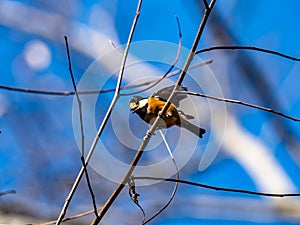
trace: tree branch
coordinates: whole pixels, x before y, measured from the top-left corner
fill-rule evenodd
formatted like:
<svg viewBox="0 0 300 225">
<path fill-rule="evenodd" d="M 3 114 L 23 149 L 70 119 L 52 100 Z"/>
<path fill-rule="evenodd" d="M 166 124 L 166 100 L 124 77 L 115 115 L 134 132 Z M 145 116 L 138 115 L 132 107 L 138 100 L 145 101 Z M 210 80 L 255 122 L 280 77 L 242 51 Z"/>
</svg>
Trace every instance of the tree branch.
<svg viewBox="0 0 300 225">
<path fill-rule="evenodd" d="M 167 208 L 174 198 L 178 188 L 178 182 L 175 182 L 175 187 L 174 185 L 173 191 L 170 196 L 169 199 L 165 205 L 155 213 L 148 219 L 143 223 L 143 225 L 149 222 L 159 215 L 161 213 Z M 167 149 L 172 160 L 174 166 L 176 170 L 175 179 L 178 180 L 179 180 L 179 170 L 177 164 L 171 151 L 171 149 L 161 129 L 159 131 Z M 134 177 L 133 178 L 134 180 Z"/>
<path fill-rule="evenodd" d="M 56 91 L 38 90 L 25 88 L 9 87 L 11 86 L 0 85 L 0 89 L 11 91 L 27 93 L 34 94 L 47 95 L 64 96 L 68 96 L 75 95 L 75 91 Z M 110 88 L 108 89 L 95 90 L 85 91 L 78 91 L 78 94 L 82 95 L 85 94 L 102 94 L 106 93 L 115 92 L 116 88 Z M 119 89 L 121 90 L 125 90 L 139 87 L 151 84 L 161 79 L 162 78 L 156 78 L 150 81 L 142 82 L 141 82 L 137 84 L 124 86 Z M 212 63 L 212 59 L 210 59 L 200 63 L 196 64 L 192 66 L 190 66 L 189 70 L 193 69 Z M 165 77 L 167 78 L 172 77 L 178 74 L 180 74 L 181 70 L 174 70 L 176 71 L 170 73 Z M 119 94 L 122 95 L 127 95 L 127 93 L 123 94 Z"/>
<path fill-rule="evenodd" d="M 278 115 L 297 122 L 300 122 L 300 119 L 296 118 L 280 112 L 273 109 L 268 108 L 252 104 L 238 100 L 228 99 L 219 97 L 211 96 L 204 94 L 194 92 L 186 91 L 176 91 L 179 93 L 191 95 L 202 97 L 215 100 L 217 101 L 221 101 L 231 103 L 238 104 L 261 110 Z"/>
<path fill-rule="evenodd" d="M 195 182 L 193 182 L 185 180 L 180 180 L 171 178 L 151 177 L 146 176 L 143 176 L 139 177 L 134 177 L 134 179 L 139 180 L 146 180 L 144 179 L 151 180 L 158 180 L 172 182 L 177 182 L 189 185 L 210 189 L 217 191 L 233 192 L 238 193 L 242 193 L 252 195 L 262 196 L 273 197 L 296 197 L 300 196 L 300 193 L 280 193 L 274 194 L 276 193 L 270 193 L 258 192 L 246 190 L 236 189 L 220 187 L 203 184 Z"/>
<path fill-rule="evenodd" d="M 179 59 L 181 51 L 182 43 L 182 36 L 180 24 L 178 17 L 175 14 L 176 21 L 177 21 L 179 36 L 178 48 L 176 57 L 175 57 L 174 61 L 171 66 L 168 70 L 162 77 L 158 79 L 153 83 L 145 88 L 141 90 L 133 92 L 122 94 L 120 95 L 125 96 L 132 95 L 140 93 L 148 90 L 155 86 L 164 79 L 165 79 L 175 66 Z"/>
<path fill-rule="evenodd" d="M 97 216 L 97 209 L 95 195 L 93 191 L 91 183 L 89 177 L 85 162 L 84 155 L 84 145 L 85 139 L 83 126 L 82 111 L 82 104 L 78 94 L 76 85 L 72 69 L 70 53 L 69 49 L 68 40 L 67 36 L 64 36 L 67 53 L 69 69 L 70 74 L 72 82 L 73 87 L 75 92 L 76 99 L 78 104 L 79 113 L 80 117 L 79 118 L 80 122 L 81 140 L 81 154 L 82 152 L 81 159 L 82 165 L 84 169 L 84 174 L 85 172 L 86 179 L 91 196 L 95 215 Z M 67 210 L 67 208 L 63 209 L 66 210 Z"/>
<path fill-rule="evenodd" d="M 1 197 L 8 194 L 16 194 L 16 191 L 14 190 L 7 190 L 9 191 L 0 192 L 0 197 Z"/>
<path fill-rule="evenodd" d="M 115 105 L 119 97 L 119 94 L 124 71 L 130 45 L 133 35 L 140 13 L 140 9 L 142 1 L 143 0 L 140 0 L 136 11 L 136 15 L 134 19 L 128 39 L 124 53 L 122 61 L 121 68 L 119 72 L 118 79 L 113 99 L 105 116 L 99 128 L 96 136 L 88 153 L 86 158 L 85 165 L 87 166 L 90 159 L 95 149 L 99 139 L 101 135 Z M 60 224 L 65 215 L 66 211 L 73 196 L 78 186 L 83 174 L 85 170 L 83 165 L 74 183 L 68 196 L 65 201 L 65 203 L 57 220 L 56 225 Z"/>
<path fill-rule="evenodd" d="M 300 61 L 300 58 L 293 57 L 279 52 L 262 48 L 250 46 L 238 46 L 234 45 L 230 46 L 225 45 L 223 46 L 216 46 L 202 49 L 197 51 L 196 54 L 199 54 L 205 52 L 217 50 L 249 50 L 258 51 L 262 52 L 279 56 L 285 58 L 295 61 Z"/>
<path fill-rule="evenodd" d="M 121 87 L 121 83 L 125 67 L 125 65 L 130 45 L 135 29 L 140 13 L 141 5 L 143 0 L 139 0 L 136 11 L 136 13 L 131 29 L 128 39 L 127 43 L 123 57 L 121 68 L 115 94 L 114 98 L 110 107 L 105 117 L 101 126 L 97 135 L 98 138 L 96 138 L 90 151 L 91 153 L 93 152 L 96 145 L 104 127 L 107 121 L 116 102 L 119 96 L 120 89 Z M 111 198 L 104 205 L 99 212 L 97 217 L 95 219 L 91 224 L 98 224 L 110 206 L 111 205 L 118 194 L 119 193 L 114 193 L 117 191 L 115 191 Z M 122 190 L 127 181 L 129 176 L 125 176 L 121 184 L 121 189 L 120 187 L 119 192 Z M 131 171 L 129 175 L 131 175 Z"/>
<path fill-rule="evenodd" d="M 97 218 L 90 224 L 95 225 L 99 223 L 110 207 L 122 190 L 127 182 L 142 155 L 144 150 L 148 144 L 152 135 L 156 129 L 158 125 L 160 120 L 167 110 L 178 86 L 180 86 L 191 63 L 195 54 L 196 49 L 201 36 L 205 26 L 207 20 L 215 2 L 215 0 L 212 0 L 208 9 L 206 9 L 203 17 L 199 27 L 192 47 L 183 69 L 181 72 L 173 91 L 167 101 L 163 108 L 159 113 L 159 116 L 155 120 L 151 127 L 147 132 L 136 154 L 127 171 L 122 180 L 116 188 L 103 207 L 100 211 Z"/>
</svg>

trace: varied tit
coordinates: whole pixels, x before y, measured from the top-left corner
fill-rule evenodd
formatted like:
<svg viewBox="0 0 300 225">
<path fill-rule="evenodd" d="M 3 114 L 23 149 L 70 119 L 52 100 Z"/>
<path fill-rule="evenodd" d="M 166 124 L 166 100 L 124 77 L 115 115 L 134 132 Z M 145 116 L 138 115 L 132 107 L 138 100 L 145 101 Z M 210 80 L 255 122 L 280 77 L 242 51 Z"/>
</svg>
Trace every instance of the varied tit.
<svg viewBox="0 0 300 225">
<path fill-rule="evenodd" d="M 158 91 L 152 95 L 148 98 L 144 98 L 139 96 L 135 96 L 131 98 L 129 105 L 130 109 L 133 113 L 137 113 L 145 122 L 149 123 L 153 122 L 166 103 L 168 98 L 173 90 L 175 86 L 171 86 L 162 89 Z M 189 115 L 185 115 L 182 111 L 177 109 L 181 100 L 186 98 L 187 94 L 175 93 L 174 98 L 173 96 L 172 102 L 166 112 L 162 118 L 164 122 L 165 127 L 169 128 L 175 125 L 186 129 L 193 133 L 201 138 L 204 133 L 206 132 L 205 129 L 199 127 L 195 125 L 188 120 L 195 117 Z M 187 88 L 182 86 L 178 89 L 181 91 L 187 91 Z"/>
</svg>

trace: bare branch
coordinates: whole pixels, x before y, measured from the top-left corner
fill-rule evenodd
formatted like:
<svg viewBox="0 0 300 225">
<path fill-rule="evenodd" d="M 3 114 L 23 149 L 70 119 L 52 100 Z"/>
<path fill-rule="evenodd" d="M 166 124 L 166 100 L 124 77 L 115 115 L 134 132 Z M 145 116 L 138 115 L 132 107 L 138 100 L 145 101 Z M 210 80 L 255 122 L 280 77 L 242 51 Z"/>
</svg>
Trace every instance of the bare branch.
<svg viewBox="0 0 300 225">
<path fill-rule="evenodd" d="M 206 9 L 210 8 L 209 7 L 209 5 L 206 0 L 203 0 L 203 4 L 204 3 Z"/>
<path fill-rule="evenodd" d="M 91 196 L 95 214 L 97 217 L 97 209 L 95 196 L 93 191 L 91 183 L 89 177 L 84 157 L 84 144 L 85 140 L 84 133 L 82 115 L 82 106 L 81 101 L 78 94 L 76 85 L 72 69 L 71 61 L 70 57 L 70 53 L 69 48 L 67 36 L 64 37 L 66 46 L 68 60 L 69 70 L 73 86 L 75 92 L 76 98 L 78 105 L 79 113 L 80 117 L 80 121 L 81 141 L 81 153 L 82 151 L 81 159 L 82 165 L 84 169 L 84 174 L 85 172 L 86 179 Z M 62 210 L 64 210 L 64 214 L 66 213 L 67 207 Z"/>
<path fill-rule="evenodd" d="M 114 49 L 115 50 L 122 56 L 123 54 L 123 52 L 119 51 L 121 50 L 117 48 L 115 44 L 112 40 L 109 40 L 109 42 Z"/>
<path fill-rule="evenodd" d="M 17 192 L 14 190 L 7 190 L 9 191 L 0 192 L 0 197 L 1 197 L 8 194 L 14 194 Z"/>
<path fill-rule="evenodd" d="M 156 180 L 163 181 L 180 183 L 184 184 L 213 190 L 218 191 L 230 192 L 237 193 L 241 193 L 245 194 L 261 196 L 278 198 L 291 197 L 299 197 L 300 193 L 272 193 L 258 192 L 246 190 L 238 189 L 227 188 L 209 185 L 204 184 L 196 182 L 189 181 L 181 179 L 165 178 L 159 177 L 155 177 L 141 176 L 139 177 L 134 177 L 135 180 Z M 93 212 L 93 210 L 91 210 L 86 212 L 64 219 L 63 222 L 74 219 L 82 217 L 86 215 L 94 213 Z M 49 222 L 37 224 L 27 224 L 30 225 L 48 225 L 56 223 L 54 222 L 56 221 L 51 221 Z"/>
<path fill-rule="evenodd" d="M 73 216 L 68 217 L 63 219 L 62 222 L 67 222 L 65 221 L 73 220 L 89 215 L 94 213 L 94 209 L 92 210 L 91 210 L 78 214 L 77 214 Z M 36 223 L 26 224 L 29 225 L 48 225 L 55 224 L 56 222 L 56 220 L 52 220 L 54 221 L 50 221 L 42 223 Z M 99 211 L 101 208 L 100 206 L 97 210 Z"/>
<path fill-rule="evenodd" d="M 173 192 L 172 191 L 171 195 L 165 205 L 155 213 L 148 219 L 142 224 L 144 224 L 148 223 L 160 214 L 167 208 L 174 198 L 178 188 L 178 182 L 175 182 L 175 187 L 174 185 Z M 176 170 L 176 180 L 179 180 L 179 170 L 176 162 L 170 148 L 168 143 L 161 129 L 159 131 L 164 142 L 171 158 L 174 166 Z"/>
<path fill-rule="evenodd" d="M 56 91 L 38 90 L 26 88 L 21 88 L 13 87 L 2 85 L 0 85 L 0 89 L 6 90 L 9 91 L 21 92 L 25 93 L 36 94 L 47 95 L 51 95 L 66 96 L 73 95 L 76 93 L 72 91 Z"/>
<path fill-rule="evenodd" d="M 168 70 L 162 77 L 157 80 L 152 84 L 145 88 L 141 90 L 129 93 L 123 94 L 120 95 L 125 96 L 137 94 L 148 90 L 155 86 L 164 79 L 165 79 L 175 66 L 179 59 L 181 51 L 182 43 L 182 36 L 180 24 L 178 17 L 175 14 L 176 21 L 177 21 L 179 36 L 179 40 L 177 54 L 174 61 L 171 66 Z"/>
<path fill-rule="evenodd" d="M 140 196 L 136 191 L 135 180 L 134 182 L 134 177 L 132 174 L 129 178 L 127 184 L 128 182 L 129 190 L 129 196 L 130 196 L 132 201 L 138 206 L 141 211 L 143 215 L 142 225 L 143 223 L 144 225 L 145 217 L 145 212 L 141 205 L 140 205 L 138 201 L 138 197 Z"/>
<path fill-rule="evenodd" d="M 156 129 L 162 117 L 170 106 L 170 102 L 175 93 L 175 91 L 182 82 L 195 54 L 196 49 L 201 36 L 205 26 L 207 20 L 215 2 L 215 0 L 212 0 L 209 9 L 205 10 L 205 12 L 201 22 L 197 33 L 191 50 L 184 67 L 181 72 L 173 91 L 170 96 L 163 108 L 159 113 L 159 116 L 155 120 L 151 127 L 147 132 L 136 154 L 127 171 L 122 180 L 116 188 L 103 207 L 100 211 L 97 218 L 90 224 L 94 225 L 98 224 L 106 213 L 109 208 L 115 200 L 124 187 L 141 157 L 145 149 L 149 142 L 152 135 Z"/>
<path fill-rule="evenodd" d="M 140 13 L 141 5 L 143 0 L 139 0 L 136 11 L 136 13 L 131 29 L 126 46 L 119 74 L 118 81 L 114 97 L 100 128 L 93 144 L 90 150 L 90 154 L 89 155 L 91 156 L 94 150 L 100 136 L 109 117 L 116 102 L 119 97 L 120 87 L 121 89 L 121 83 L 125 67 L 126 61 L 128 54 L 130 45 L 135 29 Z M 116 190 L 119 192 L 113 192 L 116 194 L 112 194 L 111 198 L 107 201 L 101 209 L 94 221 L 90 224 L 98 224 L 109 208 L 115 199 L 121 191 L 122 190 L 132 171 L 131 171 L 128 176 L 125 176 L 123 180 Z"/>
<path fill-rule="evenodd" d="M 224 45 L 226 46 L 216 46 L 199 50 L 197 50 L 195 54 L 198 54 L 210 51 L 219 50 L 249 50 L 258 51 L 266 53 L 275 55 L 295 61 L 300 61 L 300 58 L 295 57 L 275 51 L 251 46 L 228 46 Z M 70 91 L 57 91 L 37 90 L 25 88 L 9 87 L 11 86 L 0 85 L 0 89 L 11 91 L 14 91 L 28 93 L 37 94 L 65 96 L 74 95 L 75 93 L 76 92 Z M 91 94 L 104 93 L 111 92 L 115 91 L 115 87 L 111 89 L 107 89 L 90 91 L 83 91 L 77 92 L 80 94 Z M 157 78 L 155 81 L 148 82 L 144 82 L 136 85 L 130 85 L 119 88 L 122 89 L 120 90 L 134 88 L 140 86 L 147 85 L 150 83 L 157 82 Z M 177 70 L 172 73 L 170 73 L 167 77 L 173 76 L 179 73 L 181 73 L 181 70 Z M 204 65 L 202 64 L 198 64 L 200 65 L 191 66 L 189 69 L 195 68 Z M 204 64 L 208 64 L 212 62 L 211 59 Z"/>
<path fill-rule="evenodd" d="M 213 190 L 218 191 L 230 192 L 237 193 L 241 193 L 245 194 L 261 196 L 278 198 L 291 197 L 299 197 L 300 193 L 272 193 L 258 192 L 246 190 L 221 187 L 203 184 L 201 183 L 189 181 L 181 179 L 165 178 L 159 177 L 155 177 L 141 176 L 139 177 L 134 177 L 135 180 L 156 180 L 163 181 L 180 183 L 184 184 Z M 76 219 L 93 213 L 93 210 L 91 210 L 86 212 L 72 216 L 63 220 L 63 222 L 70 220 Z M 27 224 L 30 225 L 48 225 L 55 224 L 55 221 L 48 221 L 50 222 L 35 224 Z"/>
<path fill-rule="evenodd" d="M 97 217 L 98 213 L 97 215 L 98 211 L 97 208 L 96 199 L 90 180 L 86 166 L 88 165 L 85 164 L 85 160 L 83 156 L 81 156 L 81 160 L 84 171 L 85 174 L 88 187 L 92 200 L 93 207 L 95 216 Z"/>
<path fill-rule="evenodd" d="M 285 58 L 295 61 L 300 61 L 300 58 L 293 57 L 276 51 L 266 49 L 250 46 L 238 46 L 232 45 L 234 46 L 229 46 L 223 45 L 225 46 L 216 46 L 202 49 L 197 51 L 196 54 L 199 54 L 205 52 L 217 50 L 249 50 L 258 51 L 262 52 L 279 56 Z"/>
<path fill-rule="evenodd" d="M 138 4 L 138 7 L 129 36 L 123 57 L 121 67 L 119 74 L 117 83 L 114 96 L 112 101 L 102 122 L 96 136 L 88 153 L 86 158 L 85 166 L 82 167 L 72 187 L 68 196 L 65 201 L 65 203 L 57 220 L 56 225 L 60 224 L 65 215 L 66 211 L 75 192 L 83 175 L 85 171 L 85 167 L 86 165 L 87 166 L 90 159 L 95 149 L 99 139 L 101 135 L 115 105 L 119 97 L 119 94 L 124 71 L 130 45 L 135 28 L 140 12 L 141 0 L 140 0 Z"/>
<path fill-rule="evenodd" d="M 68 40 L 67 36 L 64 36 L 67 53 L 69 69 L 69 72 L 71 77 L 72 83 L 76 97 L 76 98 L 78 105 L 79 112 L 80 118 L 79 117 L 80 121 L 81 141 L 81 146 L 82 156 L 84 156 L 84 131 L 83 127 L 82 112 L 82 104 L 78 94 L 76 85 L 72 69 L 71 61 L 70 57 L 70 53 L 69 49 Z"/>
<path fill-rule="evenodd" d="M 250 195 L 254 195 L 270 197 L 296 197 L 300 196 L 300 193 L 280 193 L 274 194 L 276 193 L 270 193 L 258 192 L 246 190 L 236 189 L 220 187 L 203 184 L 195 182 L 193 182 L 185 180 L 179 180 L 171 178 L 151 177 L 146 177 L 148 176 L 142 177 L 135 177 L 136 180 L 145 180 L 143 179 L 152 180 L 158 180 L 172 182 L 177 182 L 185 184 L 214 190 L 219 191 L 231 192 L 248 194 Z"/>
<path fill-rule="evenodd" d="M 238 100 L 228 99 L 219 97 L 211 96 L 204 94 L 194 92 L 186 91 L 178 91 L 179 93 L 191 95 L 202 97 L 215 100 L 220 101 L 231 103 L 238 104 L 254 108 L 261 110 L 278 115 L 297 122 L 300 122 L 300 119 L 296 118 L 280 112 L 273 109 L 268 108 L 252 104 Z"/>
<path fill-rule="evenodd" d="M 192 46 L 188 57 L 184 66 L 178 79 L 177 83 L 174 88 L 174 92 L 181 84 L 188 69 L 193 59 L 196 54 L 196 50 L 206 24 L 212 9 L 216 1 L 217 0 L 211 0 L 209 7 L 207 7 L 204 13 L 204 15 L 200 24 L 199 28 Z M 170 101 L 172 98 L 172 93 L 168 100 Z M 174 96 L 174 93 L 173 94 Z M 168 109 L 168 106 L 167 107 Z"/>
<path fill-rule="evenodd" d="M 27 93 L 34 94 L 47 95 L 64 96 L 68 96 L 75 95 L 75 91 L 57 91 L 37 90 L 25 88 L 20 88 L 1 85 L 0 84 L 0 89 L 6 90 L 9 91 L 13 91 Z M 78 94 L 82 95 L 85 94 L 102 94 L 106 93 L 115 92 L 116 90 L 115 88 L 112 88 L 108 89 L 96 90 L 78 91 Z M 155 82 L 162 78 L 156 78 L 150 81 L 144 82 L 142 82 L 137 84 L 124 86 L 119 89 L 121 90 L 125 90 L 135 88 L 142 86 L 148 85 Z M 196 64 L 192 66 L 190 66 L 189 70 L 193 69 L 212 63 L 212 59 Z M 175 71 L 170 73 L 165 77 L 167 78 L 180 74 L 181 70 L 177 70 Z"/>
</svg>

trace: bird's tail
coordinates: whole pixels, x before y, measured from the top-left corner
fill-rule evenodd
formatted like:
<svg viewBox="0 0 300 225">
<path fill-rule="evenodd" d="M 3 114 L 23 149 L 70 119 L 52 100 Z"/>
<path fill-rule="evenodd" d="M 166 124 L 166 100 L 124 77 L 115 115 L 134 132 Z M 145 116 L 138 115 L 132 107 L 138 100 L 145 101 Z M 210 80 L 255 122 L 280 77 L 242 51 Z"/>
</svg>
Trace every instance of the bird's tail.
<svg viewBox="0 0 300 225">
<path fill-rule="evenodd" d="M 182 127 L 188 130 L 196 135 L 201 138 L 202 138 L 202 136 L 206 131 L 206 130 L 196 125 L 195 125 L 187 120 L 187 119 L 181 117 L 181 127 Z"/>
</svg>

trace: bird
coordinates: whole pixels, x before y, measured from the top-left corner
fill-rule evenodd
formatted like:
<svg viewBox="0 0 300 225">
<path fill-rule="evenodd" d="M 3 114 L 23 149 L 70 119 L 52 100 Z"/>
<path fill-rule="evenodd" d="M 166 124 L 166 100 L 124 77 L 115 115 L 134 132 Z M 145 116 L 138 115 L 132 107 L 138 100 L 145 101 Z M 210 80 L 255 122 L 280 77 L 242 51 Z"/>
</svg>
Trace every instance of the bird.
<svg viewBox="0 0 300 225">
<path fill-rule="evenodd" d="M 155 118 L 158 117 L 158 113 L 162 110 L 174 88 L 174 85 L 173 85 L 159 90 L 147 98 L 139 96 L 133 96 L 129 103 L 130 110 L 133 114 L 135 113 L 144 121 L 151 125 Z M 180 101 L 188 97 L 186 94 L 175 92 L 171 103 L 169 107 L 164 115 L 162 115 L 163 123 L 158 124 L 158 129 L 164 127 L 169 128 L 173 126 L 183 127 L 184 128 L 196 135 L 201 139 L 206 130 L 190 122 L 189 119 L 193 119 L 194 117 L 190 115 L 187 115 L 182 111 L 178 109 Z M 179 86 L 176 90 L 183 91 L 187 91 L 187 88 L 183 86 Z"/>
</svg>

